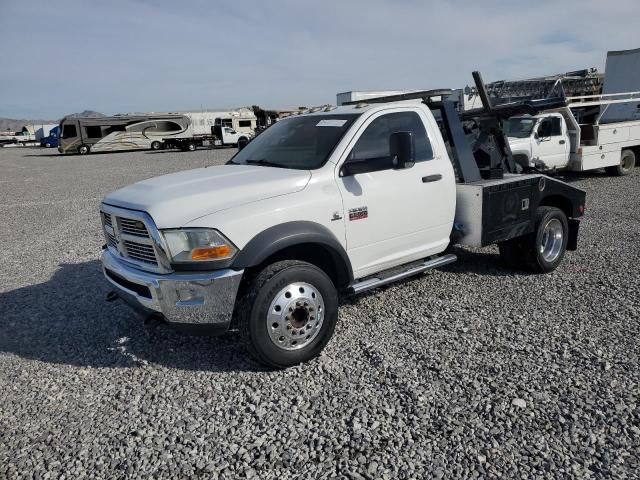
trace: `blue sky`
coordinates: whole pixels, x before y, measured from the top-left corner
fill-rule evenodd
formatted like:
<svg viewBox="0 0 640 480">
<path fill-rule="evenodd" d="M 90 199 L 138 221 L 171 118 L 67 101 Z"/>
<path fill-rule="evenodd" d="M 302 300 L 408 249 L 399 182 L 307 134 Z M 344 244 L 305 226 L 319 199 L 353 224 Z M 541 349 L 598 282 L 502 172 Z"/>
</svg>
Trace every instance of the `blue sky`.
<svg viewBox="0 0 640 480">
<path fill-rule="evenodd" d="M 471 70 L 480 69 L 486 81 L 544 75 L 593 66 L 603 69 L 607 50 L 640 48 L 640 4 L 637 0 L 507 1 L 331 0 L 316 1 L 290 0 L 226 2 L 216 1 L 22 1 L 0 0 L 0 117 L 56 119 L 68 113 L 90 109 L 109 114 L 139 111 L 162 111 L 245 106 L 286 107 L 334 103 L 337 91 L 456 87 L 471 83 Z"/>
</svg>

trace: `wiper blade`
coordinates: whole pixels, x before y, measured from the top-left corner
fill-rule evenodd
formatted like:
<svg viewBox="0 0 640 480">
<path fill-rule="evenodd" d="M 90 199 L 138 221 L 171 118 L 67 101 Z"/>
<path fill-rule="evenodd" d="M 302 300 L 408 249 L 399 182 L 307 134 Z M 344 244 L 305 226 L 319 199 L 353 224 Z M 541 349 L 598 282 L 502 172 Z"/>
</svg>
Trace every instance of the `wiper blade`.
<svg viewBox="0 0 640 480">
<path fill-rule="evenodd" d="M 286 167 L 280 164 L 262 159 L 255 160 L 253 159 L 249 159 L 244 161 L 246 162 L 244 163 L 251 165 L 257 165 L 274 167 L 281 168 L 286 168 Z"/>
</svg>

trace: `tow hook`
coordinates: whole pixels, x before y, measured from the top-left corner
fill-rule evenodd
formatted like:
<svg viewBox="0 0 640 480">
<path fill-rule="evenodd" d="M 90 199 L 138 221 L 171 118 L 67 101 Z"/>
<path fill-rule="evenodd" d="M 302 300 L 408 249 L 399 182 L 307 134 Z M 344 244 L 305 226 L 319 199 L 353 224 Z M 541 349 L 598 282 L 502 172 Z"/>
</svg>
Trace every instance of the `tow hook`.
<svg viewBox="0 0 640 480">
<path fill-rule="evenodd" d="M 106 301 L 108 302 L 112 302 L 118 299 L 119 298 L 118 294 L 114 291 L 110 291 L 107 295 L 106 297 Z"/>
</svg>

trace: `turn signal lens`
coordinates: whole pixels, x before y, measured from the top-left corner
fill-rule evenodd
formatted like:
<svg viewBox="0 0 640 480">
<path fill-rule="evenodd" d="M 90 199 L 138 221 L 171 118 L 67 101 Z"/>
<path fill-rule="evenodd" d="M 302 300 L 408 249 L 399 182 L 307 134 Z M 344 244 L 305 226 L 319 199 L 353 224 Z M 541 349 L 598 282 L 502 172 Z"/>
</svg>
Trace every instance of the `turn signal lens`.
<svg viewBox="0 0 640 480">
<path fill-rule="evenodd" d="M 212 247 L 198 248 L 192 250 L 191 255 L 191 259 L 195 261 L 212 260 L 216 260 L 228 258 L 232 256 L 233 250 L 227 245 L 221 245 Z"/>
</svg>

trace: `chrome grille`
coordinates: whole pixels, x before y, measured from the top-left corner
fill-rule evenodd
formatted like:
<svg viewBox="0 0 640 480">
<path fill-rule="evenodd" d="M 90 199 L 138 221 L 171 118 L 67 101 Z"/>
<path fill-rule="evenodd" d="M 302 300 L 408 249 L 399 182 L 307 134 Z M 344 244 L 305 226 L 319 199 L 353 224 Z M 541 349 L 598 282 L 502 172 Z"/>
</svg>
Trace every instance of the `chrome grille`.
<svg viewBox="0 0 640 480">
<path fill-rule="evenodd" d="M 102 218 L 103 230 L 108 248 L 117 253 L 125 259 L 151 266 L 159 268 L 165 268 L 160 266 L 152 237 L 145 221 L 141 218 L 133 218 L 120 215 L 120 209 L 115 211 L 107 212 L 101 211 Z"/>
<path fill-rule="evenodd" d="M 124 243 L 124 247 L 126 252 L 129 257 L 139 261 L 152 264 L 157 265 L 157 262 L 153 246 L 125 240 Z"/>
<path fill-rule="evenodd" d="M 120 231 L 123 233 L 135 236 L 147 238 L 149 237 L 149 234 L 144 223 L 138 220 L 128 219 L 120 217 L 119 219 L 120 223 Z"/>
<path fill-rule="evenodd" d="M 105 234 L 108 246 L 115 248 L 117 248 L 117 243 L 114 235 L 106 231 L 105 230 Z"/>
</svg>

